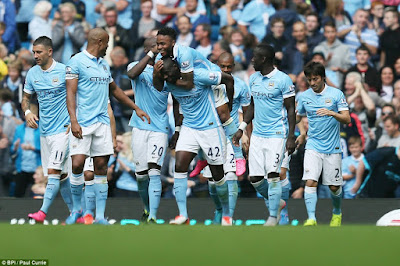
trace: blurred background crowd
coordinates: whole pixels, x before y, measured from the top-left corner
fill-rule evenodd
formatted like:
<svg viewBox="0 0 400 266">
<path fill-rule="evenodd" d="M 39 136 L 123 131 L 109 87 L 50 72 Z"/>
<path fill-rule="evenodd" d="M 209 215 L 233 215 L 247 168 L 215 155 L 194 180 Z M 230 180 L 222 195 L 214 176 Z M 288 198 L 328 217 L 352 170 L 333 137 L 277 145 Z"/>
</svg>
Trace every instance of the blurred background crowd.
<svg viewBox="0 0 400 266">
<path fill-rule="evenodd" d="M 372 1 L 368 0 L 194 0 L 53 0 L 49 1 L 25 0 L 0 0 L 0 196 L 31 197 L 41 197 L 45 191 L 46 181 L 41 170 L 39 132 L 26 126 L 20 104 L 26 73 L 35 63 L 31 50 L 32 41 L 43 35 L 52 38 L 54 47 L 53 55 L 55 60 L 66 64 L 72 54 L 85 49 L 87 32 L 94 27 L 103 27 L 110 35 L 109 46 L 105 58 L 110 65 L 113 77 L 117 84 L 133 99 L 134 95 L 126 70 L 127 64 L 142 58 L 144 39 L 157 34 L 157 30 L 164 25 L 173 26 L 178 33 L 177 43 L 195 48 L 215 63 L 221 53 L 230 51 L 235 59 L 235 75 L 247 82 L 254 71 L 251 62 L 253 49 L 260 41 L 274 46 L 276 54 L 276 66 L 290 76 L 296 86 L 297 97 L 308 88 L 302 68 L 308 61 L 318 61 L 326 66 L 327 84 L 341 89 L 346 96 L 351 112 L 351 123 L 341 127 L 343 154 L 343 169 L 345 197 L 400 197 L 399 176 L 387 173 L 386 161 L 380 161 L 370 172 L 369 185 L 357 196 L 349 190 L 354 184 L 358 162 L 366 155 L 380 149 L 400 146 L 400 51 L 399 0 Z M 110 196 L 138 197 L 134 165 L 130 148 L 131 134 L 128 124 L 132 111 L 119 104 L 115 99 L 111 99 L 118 132 L 116 153 L 110 160 L 109 169 Z M 292 157 L 288 174 L 292 186 L 291 195 L 294 199 L 303 197 L 304 182 L 302 182 L 304 147 L 300 147 Z M 174 151 L 169 150 L 165 156 L 162 170 L 163 184 L 163 197 L 173 197 L 172 191 L 174 163 Z M 205 198 L 208 194 L 207 179 L 200 176 L 189 180 L 188 196 Z M 245 175 L 239 177 L 240 197 L 255 197 L 256 193 Z M 330 196 L 321 185 L 318 197 Z M 173 129 L 172 109 L 170 105 L 171 128 Z"/>
</svg>

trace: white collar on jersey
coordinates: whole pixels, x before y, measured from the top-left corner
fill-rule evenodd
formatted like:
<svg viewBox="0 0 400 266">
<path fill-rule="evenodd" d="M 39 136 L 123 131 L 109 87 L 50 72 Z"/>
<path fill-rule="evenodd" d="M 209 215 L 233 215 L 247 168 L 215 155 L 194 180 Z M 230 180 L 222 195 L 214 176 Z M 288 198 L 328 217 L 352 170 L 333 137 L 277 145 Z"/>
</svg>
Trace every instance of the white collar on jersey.
<svg viewBox="0 0 400 266">
<path fill-rule="evenodd" d="M 319 93 L 314 92 L 314 89 L 313 91 L 311 87 L 311 90 L 317 95 L 323 95 L 327 87 L 326 83 L 325 85 L 324 83 L 324 89 Z"/>
<path fill-rule="evenodd" d="M 86 50 L 85 50 L 82 52 L 92 60 L 95 59 L 99 62 L 103 59 L 101 57 L 97 58 L 91 54 Z"/>
<path fill-rule="evenodd" d="M 278 72 L 278 69 L 277 68 L 273 68 L 275 69 L 273 70 L 269 73 L 266 75 L 264 75 L 264 77 L 271 78 Z"/>
<path fill-rule="evenodd" d="M 51 66 L 46 70 L 44 70 L 42 69 L 43 72 L 51 72 L 55 67 L 57 62 L 53 59 L 52 58 L 53 61 Z"/>
<path fill-rule="evenodd" d="M 179 45 L 175 43 L 174 47 L 173 48 L 173 59 L 175 59 L 177 57 L 178 53 L 178 47 Z"/>
</svg>

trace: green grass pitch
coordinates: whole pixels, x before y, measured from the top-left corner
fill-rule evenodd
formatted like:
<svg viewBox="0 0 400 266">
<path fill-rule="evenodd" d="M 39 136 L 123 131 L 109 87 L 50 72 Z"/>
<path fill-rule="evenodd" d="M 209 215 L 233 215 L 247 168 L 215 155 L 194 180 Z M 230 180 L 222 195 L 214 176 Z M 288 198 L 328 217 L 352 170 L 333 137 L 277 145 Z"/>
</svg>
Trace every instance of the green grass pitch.
<svg viewBox="0 0 400 266">
<path fill-rule="evenodd" d="M 177 265 L 242 265 L 246 266 L 259 265 L 334 265 L 338 266 L 351 265 L 400 265 L 400 227 L 382 227 L 359 225 L 345 225 L 339 228 L 331 228 L 325 225 L 309 228 L 290 226 L 282 226 L 271 228 L 260 226 L 237 226 L 229 227 L 197 225 L 193 226 L 146 225 L 136 226 L 132 225 L 92 226 L 77 225 L 71 226 L 18 225 L 0 224 L 0 259 L 48 259 L 51 266 L 66 265 Z"/>
</svg>

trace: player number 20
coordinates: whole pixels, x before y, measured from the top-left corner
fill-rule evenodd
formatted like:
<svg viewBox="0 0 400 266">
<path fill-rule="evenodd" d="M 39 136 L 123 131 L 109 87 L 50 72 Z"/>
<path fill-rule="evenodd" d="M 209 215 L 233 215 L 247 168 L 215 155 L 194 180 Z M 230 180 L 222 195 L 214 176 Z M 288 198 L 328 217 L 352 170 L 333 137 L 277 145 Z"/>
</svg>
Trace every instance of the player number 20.
<svg viewBox="0 0 400 266">
<path fill-rule="evenodd" d="M 157 154 L 159 155 L 157 156 L 161 156 L 163 153 L 163 147 L 160 147 L 158 150 Z M 152 155 L 155 155 L 158 147 L 156 146 L 158 145 L 152 145 L 154 146 L 154 150 L 152 151 Z"/>
</svg>

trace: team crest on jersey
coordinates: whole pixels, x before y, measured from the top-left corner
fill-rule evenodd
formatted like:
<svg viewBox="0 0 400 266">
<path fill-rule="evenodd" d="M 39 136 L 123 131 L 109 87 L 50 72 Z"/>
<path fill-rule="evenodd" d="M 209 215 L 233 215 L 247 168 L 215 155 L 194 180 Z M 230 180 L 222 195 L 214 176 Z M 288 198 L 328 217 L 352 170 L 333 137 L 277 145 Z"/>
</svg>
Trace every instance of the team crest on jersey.
<svg viewBox="0 0 400 266">
<path fill-rule="evenodd" d="M 57 85 L 59 82 L 59 78 L 57 77 L 53 77 L 52 79 L 52 83 L 53 85 Z"/>
<path fill-rule="evenodd" d="M 329 99 L 325 99 L 325 105 L 329 107 L 330 106 L 332 106 L 332 99 L 328 98 Z"/>
<path fill-rule="evenodd" d="M 216 79 L 216 74 L 212 72 L 210 72 L 209 75 L 209 79 L 212 80 Z"/>
<path fill-rule="evenodd" d="M 181 67 L 184 68 L 189 66 L 189 61 L 185 61 L 181 63 Z"/>
<path fill-rule="evenodd" d="M 72 68 L 70 67 L 66 67 L 66 74 L 70 74 L 72 72 Z"/>
<path fill-rule="evenodd" d="M 268 86 L 271 87 L 275 86 L 274 85 L 274 82 L 269 82 Z"/>
</svg>

